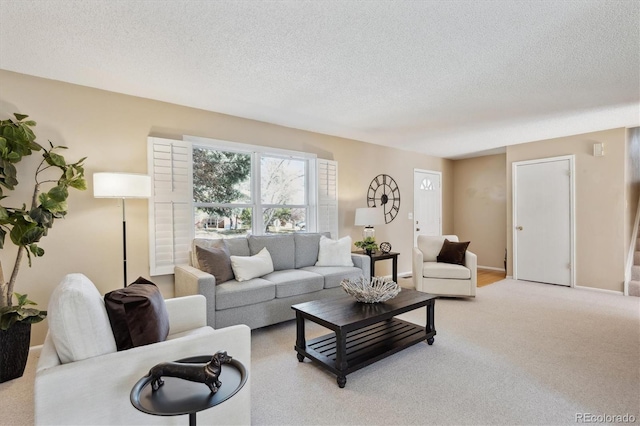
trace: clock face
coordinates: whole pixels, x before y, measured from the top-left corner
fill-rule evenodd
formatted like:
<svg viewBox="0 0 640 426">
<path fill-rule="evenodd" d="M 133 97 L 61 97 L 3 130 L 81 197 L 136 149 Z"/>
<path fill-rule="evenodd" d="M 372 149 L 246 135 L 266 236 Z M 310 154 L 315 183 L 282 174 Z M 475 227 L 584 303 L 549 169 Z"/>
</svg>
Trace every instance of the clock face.
<svg viewBox="0 0 640 426">
<path fill-rule="evenodd" d="M 368 207 L 383 207 L 385 219 L 385 223 L 389 223 L 398 215 L 400 204 L 400 194 L 399 189 L 395 181 L 391 176 L 384 174 L 380 174 L 373 179 L 368 189 L 367 200 Z"/>
</svg>

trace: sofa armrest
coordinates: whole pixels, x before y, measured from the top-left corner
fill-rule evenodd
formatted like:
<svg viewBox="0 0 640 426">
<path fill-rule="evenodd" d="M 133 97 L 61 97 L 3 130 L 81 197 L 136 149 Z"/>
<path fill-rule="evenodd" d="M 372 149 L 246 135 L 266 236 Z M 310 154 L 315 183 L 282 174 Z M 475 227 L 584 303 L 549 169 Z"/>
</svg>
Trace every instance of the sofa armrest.
<svg viewBox="0 0 640 426">
<path fill-rule="evenodd" d="M 371 260 L 369 256 L 355 253 L 351 253 L 351 258 L 354 265 L 362 270 L 364 278 L 366 279 L 370 278 L 370 264 Z"/>
<path fill-rule="evenodd" d="M 424 256 L 421 250 L 417 247 L 413 247 L 412 252 L 412 278 L 415 290 L 422 291 L 422 282 L 423 278 L 422 273 L 424 260 Z"/>
<path fill-rule="evenodd" d="M 216 284 L 215 276 L 188 265 L 178 265 L 174 267 L 175 281 L 175 296 L 199 295 L 203 295 L 206 299 L 206 305 L 207 325 L 215 328 Z"/>
<path fill-rule="evenodd" d="M 477 282 L 477 255 L 467 250 L 465 254 L 465 266 L 470 269 L 471 273 L 471 284 L 472 282 L 471 291 L 471 296 L 475 296 L 476 292 Z"/>
<path fill-rule="evenodd" d="M 170 334 L 175 334 L 187 331 L 206 326 L 207 324 L 206 297 L 199 295 L 193 295 L 191 296 L 178 297 L 165 300 L 166 307 L 168 312 L 170 329 Z"/>
<path fill-rule="evenodd" d="M 34 390 L 35 410 L 35 424 L 187 424 L 186 416 L 172 417 L 151 416 L 135 409 L 129 401 L 131 389 L 139 379 L 148 374 L 150 368 L 161 362 L 170 361 L 192 356 L 213 354 L 222 349 L 245 366 L 249 374 L 247 383 L 237 394 L 223 404 L 197 414 L 200 424 L 250 424 L 251 360 L 251 330 L 243 324 L 218 330 L 207 329 L 205 333 L 175 339 L 47 368 L 39 368 L 36 374 Z"/>
</svg>

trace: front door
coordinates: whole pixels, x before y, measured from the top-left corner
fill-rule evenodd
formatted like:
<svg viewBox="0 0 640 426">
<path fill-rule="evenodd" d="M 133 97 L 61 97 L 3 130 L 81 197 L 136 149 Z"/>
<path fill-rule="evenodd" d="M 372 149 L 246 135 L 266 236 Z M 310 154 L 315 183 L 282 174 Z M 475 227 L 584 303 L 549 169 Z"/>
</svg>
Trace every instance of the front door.
<svg viewBox="0 0 640 426">
<path fill-rule="evenodd" d="M 434 236 L 442 234 L 442 222 L 441 218 L 442 212 L 441 208 L 442 198 L 441 173 L 432 171 L 414 169 L 414 246 L 417 246 L 417 239 L 418 235 L 423 235 Z"/>
<path fill-rule="evenodd" d="M 517 279 L 569 286 L 573 283 L 572 265 L 573 251 L 573 223 L 572 180 L 573 156 L 518 162 L 513 163 L 514 213 L 513 221 L 514 265 L 514 278 Z"/>
</svg>

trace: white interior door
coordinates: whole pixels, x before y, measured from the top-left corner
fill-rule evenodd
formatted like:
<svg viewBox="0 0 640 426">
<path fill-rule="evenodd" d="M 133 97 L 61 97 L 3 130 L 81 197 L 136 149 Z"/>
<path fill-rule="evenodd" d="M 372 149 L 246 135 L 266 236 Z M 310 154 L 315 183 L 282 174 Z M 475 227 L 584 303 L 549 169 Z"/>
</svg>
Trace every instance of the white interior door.
<svg viewBox="0 0 640 426">
<path fill-rule="evenodd" d="M 442 196 L 441 173 L 437 172 L 416 169 L 414 172 L 414 246 L 417 246 L 417 239 L 418 235 L 442 235 Z"/>
<path fill-rule="evenodd" d="M 514 278 L 519 279 L 568 286 L 573 286 L 573 221 L 572 180 L 573 156 L 513 163 L 514 213 L 513 221 L 514 263 Z"/>
</svg>

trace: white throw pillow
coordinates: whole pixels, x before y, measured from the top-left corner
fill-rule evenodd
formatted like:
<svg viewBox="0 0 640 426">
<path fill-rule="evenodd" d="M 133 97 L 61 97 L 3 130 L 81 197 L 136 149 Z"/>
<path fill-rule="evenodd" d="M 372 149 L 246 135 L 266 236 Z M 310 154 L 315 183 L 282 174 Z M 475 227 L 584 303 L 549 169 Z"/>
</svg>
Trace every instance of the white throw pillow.
<svg viewBox="0 0 640 426">
<path fill-rule="evenodd" d="M 68 363 L 118 351 L 102 296 L 94 285 L 84 274 L 67 274 L 51 295 L 48 305 L 48 318 L 49 332 L 61 363 Z"/>
<path fill-rule="evenodd" d="M 236 279 L 239 282 L 245 281 L 268 274 L 274 271 L 274 268 L 271 255 L 265 246 L 260 252 L 253 256 L 230 256 L 232 268 Z"/>
<path fill-rule="evenodd" d="M 335 240 L 322 236 L 319 243 L 319 249 L 318 260 L 314 266 L 354 266 L 351 257 L 351 245 L 352 241 L 350 236 L 348 236 Z"/>
</svg>

